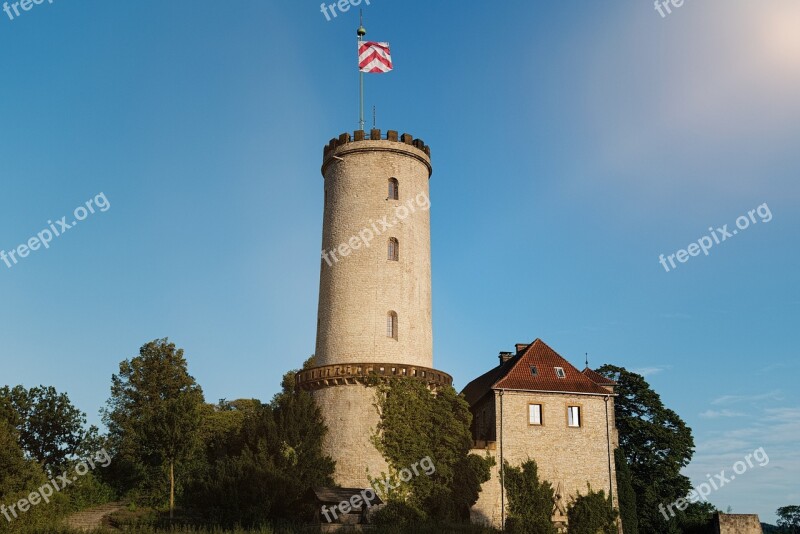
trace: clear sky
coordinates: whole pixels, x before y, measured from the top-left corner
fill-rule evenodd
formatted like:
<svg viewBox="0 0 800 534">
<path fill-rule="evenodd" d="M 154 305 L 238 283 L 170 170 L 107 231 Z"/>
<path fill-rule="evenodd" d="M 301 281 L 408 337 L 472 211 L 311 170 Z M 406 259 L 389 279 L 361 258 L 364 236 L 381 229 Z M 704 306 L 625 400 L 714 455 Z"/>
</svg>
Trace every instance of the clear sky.
<svg viewBox="0 0 800 534">
<path fill-rule="evenodd" d="M 716 506 L 773 520 L 776 507 L 800 503 L 800 421 L 797 341 L 800 204 L 800 4 L 795 0 L 688 0 L 663 18 L 648 0 L 611 2 L 440 2 L 372 0 L 364 13 L 369 38 L 391 42 L 395 71 L 367 77 L 367 109 L 376 104 L 378 128 L 411 132 L 431 145 L 434 169 L 431 183 L 435 364 L 453 375 L 458 389 L 497 363 L 497 352 L 540 337 L 579 368 L 587 351 L 593 367 L 609 362 L 639 371 L 693 429 L 698 451 L 686 473 L 698 484 L 763 446 L 771 462 L 749 470 L 709 497 Z M 207 399 L 253 397 L 269 400 L 284 374 L 314 351 L 323 193 L 320 168 L 323 145 L 332 137 L 357 128 L 356 11 L 351 10 L 328 22 L 315 0 L 220 1 L 190 0 L 118 2 L 53 0 L 11 19 L 0 11 L 0 250 L 12 250 L 75 209 L 102 192 L 111 207 L 95 213 L 10 267 L 0 262 L 0 384 L 56 385 L 95 421 L 109 393 L 111 374 L 146 341 L 167 336 L 184 350 Z M 764 204 L 756 223 L 667 271 L 658 261 L 711 233 Z"/>
</svg>

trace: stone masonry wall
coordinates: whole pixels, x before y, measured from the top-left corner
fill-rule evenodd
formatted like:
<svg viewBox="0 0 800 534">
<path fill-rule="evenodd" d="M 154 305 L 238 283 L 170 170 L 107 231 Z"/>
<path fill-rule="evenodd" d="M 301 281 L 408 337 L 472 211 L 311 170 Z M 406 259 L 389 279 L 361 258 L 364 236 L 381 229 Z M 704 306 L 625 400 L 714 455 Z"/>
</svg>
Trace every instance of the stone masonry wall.
<svg viewBox="0 0 800 534">
<path fill-rule="evenodd" d="M 602 396 L 518 392 L 506 391 L 503 396 L 503 457 L 511 466 L 518 466 L 531 457 L 537 462 L 540 478 L 549 481 L 555 489 L 560 481 L 565 495 L 565 503 L 569 503 L 574 497 L 587 492 L 587 482 L 596 491 L 603 490 L 609 494 L 609 466 L 606 427 L 605 401 Z M 500 508 L 498 475 L 494 469 L 492 479 L 484 484 L 479 500 L 473 508 L 473 518 L 488 518 L 494 526 L 499 526 Z M 611 424 L 611 481 L 615 506 L 618 506 L 615 468 L 613 460 L 613 450 L 617 442 L 617 435 L 613 425 L 613 396 L 609 401 L 608 419 Z M 581 406 L 581 428 L 572 428 L 567 425 L 567 405 Z M 528 404 L 542 404 L 542 424 L 538 426 L 528 425 Z M 499 464 L 500 448 L 500 397 L 495 393 L 495 411 L 497 423 L 497 448 L 496 453 Z"/>
<path fill-rule="evenodd" d="M 316 354 L 317 365 L 365 362 L 402 363 L 433 367 L 432 350 L 430 224 L 430 211 L 424 208 L 429 199 L 429 157 L 422 149 L 399 141 L 352 141 L 329 152 L 324 166 L 325 207 L 324 211 L 322 249 L 328 251 L 348 242 L 360 247 L 343 257 L 336 251 L 337 261 L 321 259 L 320 289 Z M 391 310 L 398 314 L 398 339 L 387 337 L 387 315 Z M 389 261 L 387 251 L 390 236 L 399 240 L 399 261 Z M 399 181 L 399 200 L 388 200 L 388 182 L 391 177 Z M 357 237 L 365 229 L 375 234 L 368 248 Z M 404 213 L 402 206 L 410 212 L 405 218 L 397 216 Z M 380 220 L 384 220 L 392 227 L 385 229 Z"/>
<path fill-rule="evenodd" d="M 329 256 L 321 261 L 316 358 L 317 366 L 366 363 L 405 364 L 433 368 L 432 345 L 430 226 L 429 202 L 430 150 L 422 141 L 391 131 L 382 140 L 379 131 L 372 131 L 370 140 L 365 140 L 365 132 L 357 131 L 353 137 L 345 133 L 325 146 L 322 169 L 324 180 L 324 206 L 322 248 Z M 367 473 L 374 477 L 387 470 L 386 462 L 370 441 L 379 420 L 375 405 L 375 390 L 356 382 L 324 387 L 312 392 L 328 428 L 323 450 L 336 461 L 335 482 L 344 487 L 365 488 L 369 486 Z M 390 311 L 397 313 L 397 339 L 387 335 L 387 317 Z M 399 240 L 399 259 L 394 262 L 387 257 L 390 237 Z M 389 181 L 392 177 L 399 182 L 399 200 L 389 199 Z"/>
<path fill-rule="evenodd" d="M 321 389 L 311 393 L 322 412 L 328 431 L 323 442 L 323 452 L 336 460 L 335 482 L 343 487 L 358 488 L 366 488 L 370 486 L 366 473 L 375 479 L 383 472 L 388 472 L 388 466 L 382 455 L 375 448 L 370 439 L 379 421 L 379 416 L 375 406 L 376 398 L 376 389 L 358 383 Z"/>
<path fill-rule="evenodd" d="M 761 534 L 763 533 L 758 515 L 730 514 L 726 514 L 718 513 L 715 517 L 715 532 L 718 534 Z"/>
</svg>

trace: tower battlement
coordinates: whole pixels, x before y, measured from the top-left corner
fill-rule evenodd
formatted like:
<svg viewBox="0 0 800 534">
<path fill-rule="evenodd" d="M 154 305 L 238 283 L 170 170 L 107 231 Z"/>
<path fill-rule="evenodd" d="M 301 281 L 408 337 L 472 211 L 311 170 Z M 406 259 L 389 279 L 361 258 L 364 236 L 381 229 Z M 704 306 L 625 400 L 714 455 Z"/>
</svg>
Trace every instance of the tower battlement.
<svg viewBox="0 0 800 534">
<path fill-rule="evenodd" d="M 426 164 L 430 169 L 430 148 L 422 139 L 414 138 L 411 134 L 405 133 L 401 135 L 395 130 L 388 130 L 384 136 L 380 129 L 371 129 L 368 134 L 365 130 L 355 130 L 352 135 L 347 132 L 343 133 L 337 138 L 332 138 L 323 150 L 323 171 L 330 157 L 335 154 L 338 149 L 351 143 L 355 143 L 363 141 L 380 141 L 390 143 L 397 143 L 404 144 L 417 149 L 422 152 L 427 156 L 427 160 Z"/>
</svg>

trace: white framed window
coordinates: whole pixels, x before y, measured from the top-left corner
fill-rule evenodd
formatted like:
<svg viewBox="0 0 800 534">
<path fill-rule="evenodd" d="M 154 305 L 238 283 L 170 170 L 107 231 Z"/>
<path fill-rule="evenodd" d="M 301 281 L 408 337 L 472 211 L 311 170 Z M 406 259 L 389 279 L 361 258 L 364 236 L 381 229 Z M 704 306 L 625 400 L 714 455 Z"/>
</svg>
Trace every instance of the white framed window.
<svg viewBox="0 0 800 534">
<path fill-rule="evenodd" d="M 567 406 L 568 420 L 568 426 L 577 428 L 581 426 L 581 411 L 580 406 Z"/>
<path fill-rule="evenodd" d="M 542 404 L 528 404 L 528 411 L 529 425 L 536 426 L 542 425 Z"/>
<path fill-rule="evenodd" d="M 565 372 L 563 368 L 561 367 L 554 367 L 555 372 L 557 377 L 560 378 L 565 378 Z"/>
</svg>

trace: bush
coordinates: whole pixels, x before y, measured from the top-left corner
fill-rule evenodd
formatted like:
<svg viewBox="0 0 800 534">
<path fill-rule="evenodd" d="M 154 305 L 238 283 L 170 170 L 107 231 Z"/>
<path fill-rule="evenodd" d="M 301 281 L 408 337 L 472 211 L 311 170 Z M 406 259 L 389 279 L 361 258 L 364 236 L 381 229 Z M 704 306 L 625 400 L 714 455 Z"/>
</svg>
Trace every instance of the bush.
<svg viewBox="0 0 800 534">
<path fill-rule="evenodd" d="M 552 522 L 552 514 L 554 499 L 554 490 L 549 482 L 539 480 L 537 463 L 533 460 L 528 460 L 522 464 L 520 468 L 511 467 L 507 462 L 504 467 L 505 485 L 508 497 L 508 518 L 506 522 L 506 531 L 515 534 L 556 534 L 557 530 Z"/>
<path fill-rule="evenodd" d="M 568 508 L 568 534 L 616 534 L 618 513 L 613 507 L 611 497 L 606 497 L 604 491 L 596 492 L 589 488 L 588 494 L 579 496 Z"/>
<path fill-rule="evenodd" d="M 424 512 L 409 504 L 399 501 L 390 501 L 372 515 L 372 521 L 375 525 L 384 526 L 396 526 L 406 531 L 411 525 L 421 523 L 425 521 L 425 516 Z"/>
<path fill-rule="evenodd" d="M 470 507 L 477 501 L 482 483 L 489 479 L 494 459 L 471 454 L 472 438 L 470 427 L 472 417 L 467 402 L 450 386 L 440 388 L 432 393 L 422 381 L 411 378 L 394 378 L 389 381 L 375 381 L 377 393 L 377 405 L 381 418 L 372 441 L 387 461 L 391 475 L 426 458 L 430 458 L 435 468 L 433 472 L 418 476 L 403 484 L 401 490 L 384 497 L 405 502 L 409 506 L 423 512 L 425 518 L 441 522 L 469 522 Z"/>
</svg>

